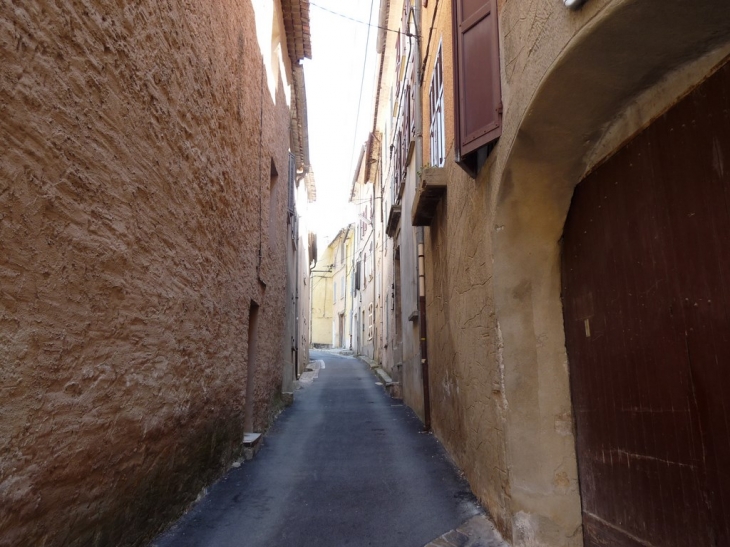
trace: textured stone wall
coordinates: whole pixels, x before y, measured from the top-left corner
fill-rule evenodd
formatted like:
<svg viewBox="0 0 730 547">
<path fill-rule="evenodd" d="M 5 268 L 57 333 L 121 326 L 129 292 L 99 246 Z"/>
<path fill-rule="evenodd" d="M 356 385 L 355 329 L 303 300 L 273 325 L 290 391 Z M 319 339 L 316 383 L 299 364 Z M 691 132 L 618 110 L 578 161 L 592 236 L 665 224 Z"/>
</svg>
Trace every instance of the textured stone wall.
<svg viewBox="0 0 730 547">
<path fill-rule="evenodd" d="M 527 286 L 506 292 L 495 284 L 495 260 L 499 259 L 494 243 L 504 229 L 495 219 L 504 185 L 510 183 L 510 173 L 505 171 L 519 128 L 543 79 L 570 40 L 607 4 L 596 0 L 580 13 L 571 12 L 558 3 L 548 5 L 537 1 L 498 2 L 504 111 L 503 135 L 476 179 L 471 179 L 453 163 L 453 61 L 450 5 L 438 4 L 424 81 L 429 83 L 439 40 L 443 39 L 444 83 L 448 189 L 426 238 L 429 353 L 433 428 L 465 473 L 476 495 L 487 507 L 503 534 L 519 546 L 576 545 L 580 542 L 578 498 L 569 399 L 566 404 L 567 375 L 557 379 L 556 369 L 565 366 L 556 343 L 542 332 L 532 332 L 518 340 L 508 336 L 506 353 L 501 324 L 512 318 L 504 309 L 500 319 L 500 302 L 512 298 L 522 301 L 533 296 Z M 525 369 L 528 357 L 545 350 L 554 351 L 540 383 L 532 381 L 535 369 Z M 436 4 L 423 12 L 431 22 Z M 535 321 L 527 312 L 521 323 L 529 325 Z M 542 215 L 550 216 L 551 203 L 546 202 Z M 534 272 L 540 276 L 555 275 L 556 270 Z M 424 119 L 428 119 L 428 103 L 424 101 Z"/>
<path fill-rule="evenodd" d="M 687 12 L 681 0 L 591 0 L 579 11 L 568 10 L 560 2 L 498 1 L 504 114 L 501 138 L 475 180 L 466 179 L 453 162 L 451 63 L 448 5 L 430 3 L 424 14 L 430 24 L 434 6 L 439 5 L 433 33 L 444 35 L 448 189 L 426 238 L 429 351 L 434 430 L 464 470 L 476 494 L 484 501 L 503 533 L 517 547 L 582 546 L 580 503 L 560 290 L 560 240 L 573 189 L 588 170 L 670 105 L 726 54 L 728 30 L 727 3 L 713 0 Z M 428 59 L 424 82 L 429 83 L 433 58 Z M 691 71 L 687 63 L 708 53 Z"/>
<path fill-rule="evenodd" d="M 256 427 L 265 426 L 270 401 L 281 385 L 281 336 L 284 320 L 284 253 L 286 192 L 279 192 L 271 209 L 282 229 L 268 230 L 270 165 L 273 160 L 279 173 L 286 174 L 290 116 L 281 80 L 274 101 L 265 82 L 250 2 L 186 0 L 16 2 L 0 1 L 0 293 L 0 545 L 136 545 L 193 499 L 200 487 L 223 469 L 240 447 L 245 389 L 248 312 L 252 298 L 260 304 L 259 364 L 255 378 Z M 260 242 L 264 251 L 260 284 L 257 271 Z M 268 233 L 282 242 L 268 245 Z"/>
<path fill-rule="evenodd" d="M 480 213 L 486 208 L 488 189 L 467 176 L 453 161 L 453 152 L 448 155 L 445 169 L 449 171 L 449 185 L 446 198 L 439 204 L 439 214 L 426 233 L 428 336 L 430 389 L 434 432 L 466 475 L 474 492 L 489 510 L 501 530 L 510 530 L 508 480 L 504 434 L 506 403 L 503 391 L 503 380 L 498 360 L 499 342 L 492 293 L 492 251 L 491 238 Z"/>
<path fill-rule="evenodd" d="M 424 47 L 424 56 L 428 54 L 424 76 L 424 120 L 430 120 L 428 96 L 433 71 L 440 44 L 444 74 L 446 168 L 448 183 L 447 194 L 440 204 L 434 222 L 426 231 L 428 336 L 429 344 L 429 371 L 433 429 L 467 477 L 474 492 L 489 510 L 501 530 L 507 533 L 510 528 L 508 478 L 505 456 L 504 423 L 505 402 L 498 356 L 499 343 L 492 291 L 492 248 L 489 222 L 485 222 L 485 212 L 489 209 L 490 187 L 471 178 L 454 162 L 453 56 L 451 37 L 451 3 L 430 3 L 424 10 L 424 20 L 434 21 L 434 29 Z M 424 162 L 430 164 L 429 140 L 424 140 Z"/>
</svg>

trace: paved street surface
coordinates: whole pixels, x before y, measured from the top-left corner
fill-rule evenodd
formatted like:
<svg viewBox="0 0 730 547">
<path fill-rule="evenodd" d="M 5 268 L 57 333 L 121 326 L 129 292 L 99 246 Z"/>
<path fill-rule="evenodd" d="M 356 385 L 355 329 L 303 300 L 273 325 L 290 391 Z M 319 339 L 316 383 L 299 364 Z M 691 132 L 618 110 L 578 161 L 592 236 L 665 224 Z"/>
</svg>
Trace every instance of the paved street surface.
<svg viewBox="0 0 730 547">
<path fill-rule="evenodd" d="M 323 359 L 325 364 L 317 378 L 296 393 L 294 405 L 283 412 L 264 438 L 264 444 L 255 459 L 231 470 L 196 506 L 166 533 L 152 543 L 158 547 L 262 547 L 266 546 L 319 547 L 369 546 L 382 547 L 421 547 L 482 512 L 466 484 L 432 435 L 421 433 L 421 423 L 409 409 L 386 394 L 367 365 L 357 359 L 328 352 L 312 352 L 311 359 Z"/>
</svg>

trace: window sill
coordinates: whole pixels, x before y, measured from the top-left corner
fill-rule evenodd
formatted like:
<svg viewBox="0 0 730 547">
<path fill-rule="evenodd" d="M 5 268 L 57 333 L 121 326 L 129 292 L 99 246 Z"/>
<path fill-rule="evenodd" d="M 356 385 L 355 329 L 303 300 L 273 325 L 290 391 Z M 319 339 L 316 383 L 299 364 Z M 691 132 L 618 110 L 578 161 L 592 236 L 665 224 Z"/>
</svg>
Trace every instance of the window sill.
<svg viewBox="0 0 730 547">
<path fill-rule="evenodd" d="M 441 167 L 430 167 L 424 169 L 421 175 L 420 183 L 417 189 L 412 209 L 412 226 L 430 226 L 436 212 L 437 207 L 447 190 L 447 179 L 445 168 Z"/>
</svg>

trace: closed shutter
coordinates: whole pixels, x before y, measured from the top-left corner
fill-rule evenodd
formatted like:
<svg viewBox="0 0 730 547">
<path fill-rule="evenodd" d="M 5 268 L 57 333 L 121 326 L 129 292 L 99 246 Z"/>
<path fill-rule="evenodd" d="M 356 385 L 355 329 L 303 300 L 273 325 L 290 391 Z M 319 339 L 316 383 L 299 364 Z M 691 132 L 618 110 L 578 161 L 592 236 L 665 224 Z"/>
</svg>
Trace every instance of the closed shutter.
<svg viewBox="0 0 730 547">
<path fill-rule="evenodd" d="M 454 9 L 455 99 L 455 120 L 456 150 L 457 162 L 462 161 L 465 157 L 479 148 L 496 140 L 500 136 L 502 119 L 498 24 L 496 8 L 496 0 L 452 0 Z"/>
</svg>

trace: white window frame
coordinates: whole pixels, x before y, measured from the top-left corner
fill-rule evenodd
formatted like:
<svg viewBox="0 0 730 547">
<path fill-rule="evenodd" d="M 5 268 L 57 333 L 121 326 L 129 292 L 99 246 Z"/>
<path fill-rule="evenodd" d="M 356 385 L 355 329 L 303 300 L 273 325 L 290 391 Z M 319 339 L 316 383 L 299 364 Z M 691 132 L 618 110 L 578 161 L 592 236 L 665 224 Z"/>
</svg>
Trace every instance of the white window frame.
<svg viewBox="0 0 730 547">
<path fill-rule="evenodd" d="M 368 340 L 372 340 L 373 338 L 373 315 L 374 307 L 372 303 L 371 302 L 368 306 Z"/>
<path fill-rule="evenodd" d="M 440 42 L 436 56 L 432 75 L 429 93 L 430 131 L 430 165 L 436 167 L 443 167 L 445 163 L 445 130 L 444 107 L 444 96 L 442 43 Z"/>
</svg>

